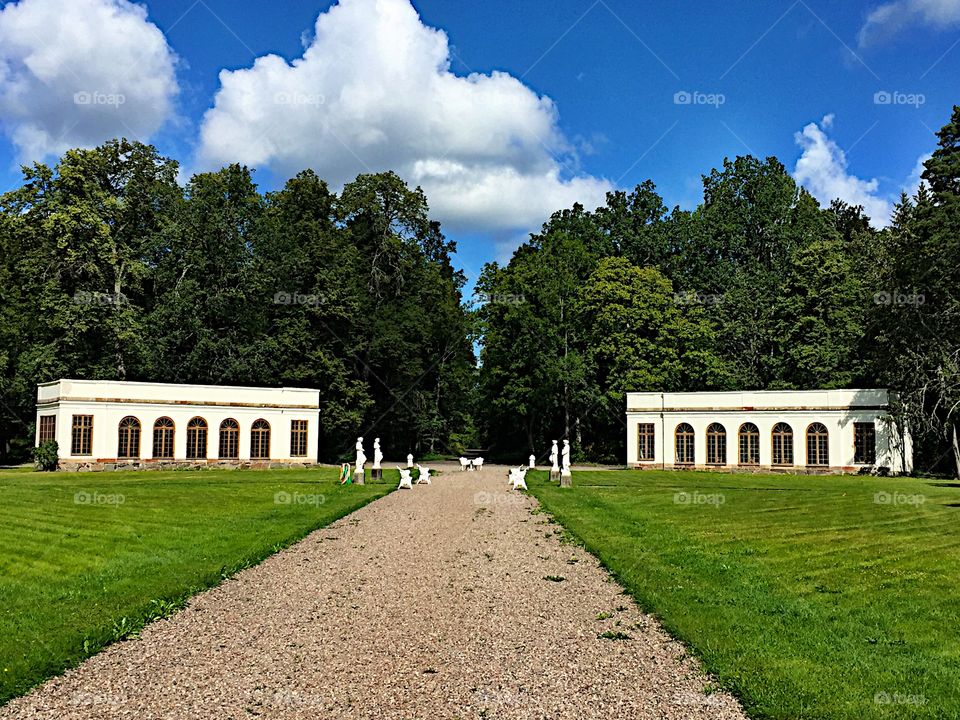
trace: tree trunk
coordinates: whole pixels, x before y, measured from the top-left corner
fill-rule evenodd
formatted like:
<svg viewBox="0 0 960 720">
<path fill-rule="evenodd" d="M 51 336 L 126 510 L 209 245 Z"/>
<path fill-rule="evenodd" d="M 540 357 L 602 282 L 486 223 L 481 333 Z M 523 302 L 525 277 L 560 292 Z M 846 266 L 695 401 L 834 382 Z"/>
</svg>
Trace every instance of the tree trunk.
<svg viewBox="0 0 960 720">
<path fill-rule="evenodd" d="M 960 441 L 958 441 L 957 426 L 955 422 L 952 427 L 952 443 L 957 479 L 960 480 Z"/>
</svg>

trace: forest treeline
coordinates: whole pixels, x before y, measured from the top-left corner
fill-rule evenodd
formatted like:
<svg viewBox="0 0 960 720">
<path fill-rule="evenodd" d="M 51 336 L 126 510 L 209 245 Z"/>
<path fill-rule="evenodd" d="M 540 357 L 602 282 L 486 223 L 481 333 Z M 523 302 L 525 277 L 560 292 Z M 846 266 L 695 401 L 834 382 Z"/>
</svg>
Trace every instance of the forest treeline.
<svg viewBox="0 0 960 720">
<path fill-rule="evenodd" d="M 835 201 L 825 209 L 793 179 L 776 158 L 738 157 L 703 177 L 703 203 L 693 210 L 668 209 L 649 180 L 629 192 L 609 193 L 605 206 L 590 212 L 579 206 L 556 213 L 504 266 L 488 264 L 477 286 L 493 300 L 480 310 L 482 344 L 477 422 L 486 441 L 509 454 L 522 456 L 530 446 L 542 452 L 551 438 L 569 437 L 582 458 L 623 462 L 625 447 L 625 391 L 661 391 L 888 387 L 900 393 L 898 412 L 908 420 L 915 436 L 917 469 L 960 472 L 957 425 L 960 420 L 960 108 L 954 107 L 950 122 L 930 142 L 937 143 L 923 173 L 924 184 L 914 197 L 901 196 L 889 228 L 875 230 L 861 208 Z"/>
<path fill-rule="evenodd" d="M 0 461 L 24 458 L 31 443 L 36 383 L 63 377 L 211 383 L 312 386 L 321 389 L 321 456 L 332 461 L 348 455 L 358 431 L 377 436 L 390 451 L 451 453 L 482 446 L 501 459 L 545 455 L 551 439 L 569 438 L 582 459 L 623 461 L 625 391 L 649 391 L 889 387 L 901 394 L 898 409 L 916 437 L 918 469 L 949 471 L 960 468 L 956 437 L 960 418 L 960 108 L 955 107 L 949 123 L 938 134 L 916 195 L 900 197 L 890 227 L 876 230 L 860 208 L 837 201 L 822 208 L 774 158 L 736 157 L 703 177 L 704 200 L 695 210 L 668 209 L 649 180 L 629 192 L 610 192 L 605 205 L 591 212 L 579 206 L 557 212 L 503 265 L 488 263 L 477 280 L 478 305 L 462 296 L 465 279 L 451 264 L 455 247 L 429 217 L 427 198 L 391 173 L 362 175 L 335 194 L 311 171 L 302 172 L 275 192 L 259 193 L 248 168 L 236 165 L 178 182 L 178 164 L 147 145 L 118 140 L 91 150 L 70 150 L 54 165 L 25 166 L 22 185 L 0 197 Z"/>
<path fill-rule="evenodd" d="M 469 315 L 460 296 L 465 277 L 450 264 L 454 246 L 428 218 L 426 198 L 391 173 L 361 176 L 336 195 L 311 171 L 301 172 L 277 192 L 259 193 L 248 169 L 237 165 L 193 176 L 183 187 L 177 183 L 178 165 L 149 146 L 120 140 L 89 150 L 69 150 L 53 168 L 40 164 L 24 169 L 23 185 L 0 198 L 0 445 L 7 460 L 22 459 L 32 441 L 37 383 L 63 377 L 197 383 L 315 387 L 321 390 L 320 431 L 322 457 L 333 460 L 352 454 L 357 433 L 366 430 L 394 452 L 443 450 L 469 431 L 476 370 Z"/>
</svg>

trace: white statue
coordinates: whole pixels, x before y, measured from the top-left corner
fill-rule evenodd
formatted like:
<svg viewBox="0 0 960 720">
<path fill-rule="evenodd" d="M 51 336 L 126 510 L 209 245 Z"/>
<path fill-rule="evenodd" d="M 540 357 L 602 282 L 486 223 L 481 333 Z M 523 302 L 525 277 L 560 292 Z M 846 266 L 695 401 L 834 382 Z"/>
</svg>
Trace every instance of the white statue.
<svg viewBox="0 0 960 720">
<path fill-rule="evenodd" d="M 407 458 L 407 467 L 408 469 L 412 469 L 414 465 L 413 460 L 414 458 L 412 453 L 408 453 Z"/>
<path fill-rule="evenodd" d="M 381 470 L 381 463 L 383 459 L 383 455 L 380 446 L 379 438 L 375 438 L 374 445 L 374 456 L 372 469 L 377 470 Z"/>
<path fill-rule="evenodd" d="M 535 455 L 531 454 L 529 457 L 528 462 L 528 469 L 535 469 L 535 465 L 536 461 Z"/>
<path fill-rule="evenodd" d="M 558 449 L 558 441 L 554 440 L 552 442 L 552 449 L 549 457 L 551 464 L 551 471 L 554 473 L 559 472 L 558 459 L 559 454 Z"/>
<path fill-rule="evenodd" d="M 418 464 L 417 466 L 419 473 L 417 484 L 431 484 L 430 475 L 430 468 L 421 466 Z"/>
<path fill-rule="evenodd" d="M 358 437 L 356 445 L 356 453 L 355 472 L 362 472 L 365 463 L 367 459 L 363 447 L 363 437 Z"/>
<path fill-rule="evenodd" d="M 412 489 L 412 474 L 411 470 L 398 467 L 400 474 L 400 481 L 397 489 Z"/>
<path fill-rule="evenodd" d="M 569 475 L 571 471 L 570 466 L 570 441 L 565 439 L 562 454 L 562 474 Z"/>
</svg>

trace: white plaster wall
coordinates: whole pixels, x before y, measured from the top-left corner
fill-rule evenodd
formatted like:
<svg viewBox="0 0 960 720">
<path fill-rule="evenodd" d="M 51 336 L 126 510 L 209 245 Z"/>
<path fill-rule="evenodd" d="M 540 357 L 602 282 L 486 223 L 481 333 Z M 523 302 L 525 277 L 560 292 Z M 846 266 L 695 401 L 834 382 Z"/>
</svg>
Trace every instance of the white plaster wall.
<svg viewBox="0 0 960 720">
<path fill-rule="evenodd" d="M 318 391 L 282 388 L 230 388 L 207 386 L 185 386 L 143 383 L 108 383 L 92 381 L 62 381 L 38 387 L 37 437 L 39 441 L 39 417 L 45 415 L 56 414 L 56 438 L 60 448 L 60 458 L 66 460 L 114 460 L 117 455 L 119 422 L 127 416 L 137 417 L 141 424 L 140 459 L 152 459 L 154 422 L 160 417 L 170 417 L 175 424 L 174 460 L 186 460 L 187 425 L 193 417 L 203 417 L 207 422 L 207 460 L 218 460 L 220 422 L 230 417 L 239 423 L 239 460 L 250 460 L 250 431 L 254 421 L 264 419 L 271 425 L 270 460 L 317 462 L 318 432 Z M 71 456 L 72 419 L 74 415 L 93 415 L 92 455 L 87 456 Z M 306 420 L 308 429 L 307 457 L 290 457 L 291 420 Z M 113 402 L 97 398 L 119 399 L 130 396 L 132 400 L 143 398 L 162 402 Z M 44 406 L 43 401 L 60 398 L 54 405 Z M 269 405 L 264 407 L 243 407 L 238 404 Z M 305 407 L 281 407 L 297 404 Z M 232 402 L 238 406 L 219 405 Z M 197 404 L 167 404 L 186 402 Z"/>
<path fill-rule="evenodd" d="M 880 390 L 844 390 L 840 391 L 823 391 L 730 393 L 629 393 L 627 399 L 627 464 L 631 466 L 673 466 L 675 459 L 675 430 L 680 423 L 686 422 L 695 429 L 695 466 L 706 466 L 706 429 L 714 421 L 723 425 L 727 433 L 727 466 L 737 466 L 739 459 L 739 427 L 746 422 L 756 424 L 760 435 L 760 467 L 772 466 L 772 429 L 779 422 L 786 422 L 793 429 L 794 467 L 801 469 L 806 466 L 806 431 L 810 424 L 819 421 L 829 430 L 829 466 L 834 469 L 855 470 L 862 466 L 854 464 L 854 422 L 874 422 L 876 431 L 876 466 L 887 466 L 894 472 L 909 472 L 912 468 L 910 435 L 903 436 L 882 410 L 853 407 L 849 405 L 884 406 L 888 401 L 888 392 Z M 655 428 L 655 460 L 641 462 L 638 458 L 637 436 L 639 423 L 652 423 Z M 818 405 L 831 409 L 811 409 Z"/>
</svg>

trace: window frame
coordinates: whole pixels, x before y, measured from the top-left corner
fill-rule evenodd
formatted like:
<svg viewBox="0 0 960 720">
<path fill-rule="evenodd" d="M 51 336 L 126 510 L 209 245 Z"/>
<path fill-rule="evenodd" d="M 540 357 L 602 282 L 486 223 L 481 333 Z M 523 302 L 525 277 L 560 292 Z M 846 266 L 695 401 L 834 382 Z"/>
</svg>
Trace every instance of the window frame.
<svg viewBox="0 0 960 720">
<path fill-rule="evenodd" d="M 152 459 L 171 460 L 175 457 L 176 422 L 173 419 L 167 416 L 161 416 L 155 420 L 153 425 L 152 446 Z M 170 455 L 157 453 L 158 445 L 158 430 L 160 434 L 159 437 L 163 438 L 169 435 L 169 445 Z M 160 421 L 169 421 L 170 425 L 159 425 Z M 164 443 L 160 442 L 160 449 L 163 450 Z"/>
<path fill-rule="evenodd" d="M 822 468 L 829 467 L 829 431 L 825 424 L 820 422 L 813 422 L 806 428 L 806 466 Z M 812 458 L 811 448 L 815 448 L 816 457 Z M 812 459 L 818 460 L 815 463 Z"/>
<path fill-rule="evenodd" d="M 125 416 L 118 424 L 118 436 L 117 459 L 131 460 L 132 459 L 140 459 L 142 443 L 142 424 L 138 417 L 132 416 Z M 126 452 L 123 451 L 126 443 Z M 133 421 L 129 424 L 127 421 Z"/>
<path fill-rule="evenodd" d="M 637 428 L 637 462 L 650 462 L 655 461 L 655 443 L 656 439 L 655 428 L 655 423 L 638 423 Z"/>
<path fill-rule="evenodd" d="M 716 466 L 723 466 L 727 465 L 727 432 L 724 425 L 718 422 L 713 422 L 707 427 L 706 434 L 706 449 L 707 453 L 706 464 Z"/>
<path fill-rule="evenodd" d="M 56 441 L 56 436 L 57 414 L 43 415 L 39 416 L 38 431 L 38 445 L 48 441 Z"/>
<path fill-rule="evenodd" d="M 300 419 L 291 419 L 290 442 L 290 457 L 307 457 L 308 453 L 309 435 L 309 429 L 308 420 Z M 302 424 L 302 428 L 297 425 Z M 302 446 L 302 453 L 300 451 Z"/>
<path fill-rule="evenodd" d="M 209 449 L 209 424 L 206 419 L 200 416 L 195 416 L 188 422 L 186 432 L 186 459 L 191 460 L 207 460 Z"/>
<path fill-rule="evenodd" d="M 250 437 L 250 456 L 251 460 L 267 460 L 272 459 L 270 455 L 272 438 L 272 428 L 269 422 L 263 418 L 259 418 L 251 424 Z M 264 434 L 266 437 L 266 454 L 262 454 L 264 442 Z M 262 423 L 262 426 L 257 426 Z"/>
<path fill-rule="evenodd" d="M 218 445 L 218 458 L 222 459 L 235 460 L 239 459 L 240 423 L 234 418 L 226 418 L 219 424 Z M 227 450 L 232 441 L 233 450 L 233 454 L 224 454 L 225 440 L 227 440 Z M 224 427 L 228 423 L 232 423 L 232 426 Z"/>
<path fill-rule="evenodd" d="M 759 428 L 754 422 L 743 422 L 738 429 L 738 465 L 748 467 L 758 467 L 760 464 L 760 433 Z M 748 459 L 755 456 L 755 460 Z M 748 460 L 744 461 L 745 454 Z"/>
<path fill-rule="evenodd" d="M 877 456 L 876 447 L 876 425 L 875 421 L 864 421 L 862 422 L 854 422 L 854 464 L 867 465 L 875 465 Z M 865 441 L 861 441 L 861 432 L 866 432 L 868 436 L 872 441 L 869 445 L 869 453 Z M 860 454 L 862 449 L 864 454 Z"/>
<path fill-rule="evenodd" d="M 791 467 L 795 466 L 794 439 L 794 433 L 791 426 L 787 423 L 782 421 L 775 424 L 771 431 L 771 465 L 781 467 Z M 780 453 L 780 460 L 778 463 L 778 453 L 777 442 L 778 438 L 781 442 Z M 789 455 L 788 459 L 785 457 Z"/>
<path fill-rule="evenodd" d="M 690 466 L 695 465 L 696 452 L 695 448 L 696 434 L 694 429 L 690 423 L 682 422 L 677 425 L 674 432 L 675 444 L 675 465 Z M 689 450 L 689 460 L 681 459 L 681 446 L 685 450 Z"/>
<path fill-rule="evenodd" d="M 94 416 L 91 414 L 72 414 L 71 431 L 71 456 L 83 457 L 92 456 L 93 440 Z M 78 418 L 88 420 L 88 423 L 84 425 L 77 425 Z M 85 446 L 87 451 L 82 451 Z"/>
</svg>

